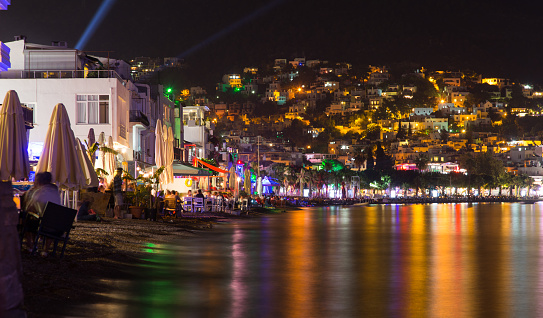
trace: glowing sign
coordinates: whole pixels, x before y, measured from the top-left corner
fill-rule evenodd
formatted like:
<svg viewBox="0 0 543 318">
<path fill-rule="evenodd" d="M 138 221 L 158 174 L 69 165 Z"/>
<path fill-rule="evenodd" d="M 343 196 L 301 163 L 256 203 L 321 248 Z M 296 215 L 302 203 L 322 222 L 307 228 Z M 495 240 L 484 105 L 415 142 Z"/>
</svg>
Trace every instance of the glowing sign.
<svg viewBox="0 0 543 318">
<path fill-rule="evenodd" d="M 4 43 L 0 42 L 0 72 L 3 71 L 7 71 L 7 69 L 11 67 L 9 53 L 10 55 L 10 49 Z M 0 7 L 1 5 L 1 0 L 0 1 Z"/>
</svg>

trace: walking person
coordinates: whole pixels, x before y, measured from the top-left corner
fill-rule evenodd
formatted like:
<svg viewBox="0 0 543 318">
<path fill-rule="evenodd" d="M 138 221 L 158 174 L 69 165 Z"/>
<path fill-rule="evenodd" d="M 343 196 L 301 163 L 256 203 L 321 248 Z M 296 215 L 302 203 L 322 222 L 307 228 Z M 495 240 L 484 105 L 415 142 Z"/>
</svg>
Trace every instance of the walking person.
<svg viewBox="0 0 543 318">
<path fill-rule="evenodd" d="M 123 205 L 122 188 L 122 172 L 123 172 L 122 168 L 117 168 L 116 173 L 113 180 L 113 194 L 115 199 L 114 214 L 114 219 L 118 219 L 122 218 L 121 213 L 121 206 Z"/>
</svg>

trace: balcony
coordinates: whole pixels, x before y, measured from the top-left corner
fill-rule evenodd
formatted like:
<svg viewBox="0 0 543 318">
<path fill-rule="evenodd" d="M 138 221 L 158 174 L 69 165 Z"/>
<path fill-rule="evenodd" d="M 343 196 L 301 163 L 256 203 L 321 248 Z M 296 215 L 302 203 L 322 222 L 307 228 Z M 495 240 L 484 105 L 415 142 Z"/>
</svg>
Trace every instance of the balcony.
<svg viewBox="0 0 543 318">
<path fill-rule="evenodd" d="M 39 71 L 21 71 L 20 78 L 33 79 L 68 79 L 83 78 L 87 79 L 94 78 L 116 78 L 123 83 L 124 81 L 115 71 L 111 70 L 41 70 Z"/>
<path fill-rule="evenodd" d="M 147 127 L 149 127 L 150 124 L 148 119 L 147 116 L 140 111 L 138 110 L 130 110 L 129 113 L 129 121 L 132 122 L 138 122 L 142 124 Z"/>
</svg>

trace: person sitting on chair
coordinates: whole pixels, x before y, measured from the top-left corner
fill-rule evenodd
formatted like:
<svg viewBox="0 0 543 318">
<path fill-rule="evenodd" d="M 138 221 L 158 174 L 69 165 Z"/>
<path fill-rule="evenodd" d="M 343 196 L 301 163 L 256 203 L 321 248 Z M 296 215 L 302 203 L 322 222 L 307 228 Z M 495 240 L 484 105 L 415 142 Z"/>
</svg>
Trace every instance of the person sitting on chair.
<svg viewBox="0 0 543 318">
<path fill-rule="evenodd" d="M 33 188 L 29 190 L 25 197 L 25 204 L 24 209 L 29 215 L 26 226 L 27 236 L 27 246 L 30 252 L 32 250 L 39 224 L 39 218 L 43 216 L 47 202 L 51 202 L 59 205 L 61 200 L 58 188 L 55 184 L 52 184 L 52 176 L 50 172 L 41 172 L 36 174 Z M 46 238 L 46 250 L 42 252 L 42 256 L 47 256 L 47 251 L 52 241 Z"/>
<path fill-rule="evenodd" d="M 197 198 L 205 198 L 205 196 L 203 194 L 201 189 L 198 189 L 198 193 L 194 196 Z"/>
</svg>

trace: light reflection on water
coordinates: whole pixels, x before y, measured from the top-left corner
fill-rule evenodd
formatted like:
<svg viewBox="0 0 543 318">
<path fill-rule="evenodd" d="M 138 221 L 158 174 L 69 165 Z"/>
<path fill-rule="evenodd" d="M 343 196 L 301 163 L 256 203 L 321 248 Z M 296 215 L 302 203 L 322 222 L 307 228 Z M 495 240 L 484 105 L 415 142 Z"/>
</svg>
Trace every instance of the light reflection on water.
<svg viewBox="0 0 543 318">
<path fill-rule="evenodd" d="M 543 317 L 542 301 L 543 275 L 541 268 L 543 253 L 540 244 L 543 236 L 541 206 L 518 204 L 433 204 L 429 205 L 386 205 L 363 207 L 337 207 L 307 208 L 282 214 L 217 226 L 200 237 L 181 240 L 172 246 L 145 246 L 148 252 L 147 264 L 139 269 L 140 279 L 130 282 L 125 290 L 129 304 L 121 307 L 125 317 L 475 317 Z"/>
</svg>

